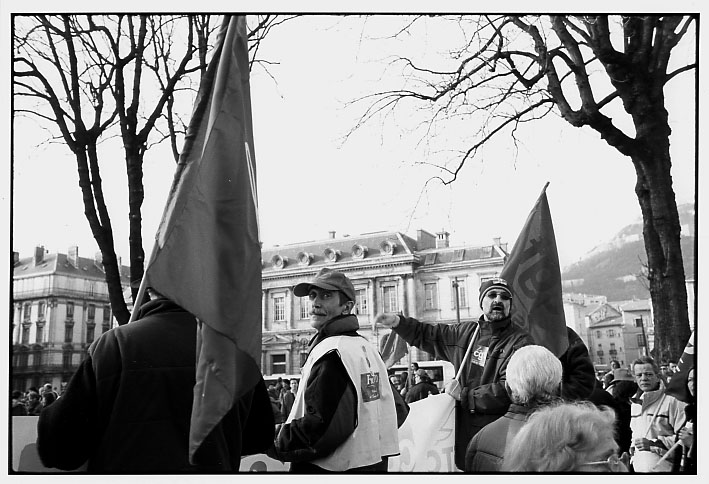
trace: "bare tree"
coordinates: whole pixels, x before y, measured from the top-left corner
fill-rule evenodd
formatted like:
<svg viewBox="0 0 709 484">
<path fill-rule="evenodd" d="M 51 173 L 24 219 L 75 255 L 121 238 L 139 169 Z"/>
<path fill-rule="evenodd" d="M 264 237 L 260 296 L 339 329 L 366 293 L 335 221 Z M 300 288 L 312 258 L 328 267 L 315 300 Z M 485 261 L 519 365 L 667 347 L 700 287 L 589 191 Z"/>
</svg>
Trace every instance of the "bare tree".
<svg viewBox="0 0 709 484">
<path fill-rule="evenodd" d="M 680 224 L 670 171 L 672 164 L 669 147 L 670 129 L 664 91 L 668 83 L 679 74 L 696 69 L 696 58 L 680 65 L 671 64 L 671 55 L 688 32 L 696 32 L 696 16 L 553 16 L 478 15 L 447 18 L 451 29 L 460 29 L 465 35 L 464 44 L 450 52 L 450 68 L 445 70 L 417 65 L 411 58 L 399 57 L 395 61 L 401 68 L 404 88 L 372 94 L 354 101 L 367 106 L 354 129 L 369 121 L 392 113 L 405 104 L 428 109 L 427 128 L 463 117 L 469 121 L 466 148 L 461 154 L 436 165 L 441 171 L 440 181 L 453 184 L 464 165 L 492 140 L 506 134 L 516 142 L 516 133 L 525 125 L 554 111 L 574 127 L 586 127 L 595 130 L 606 143 L 631 160 L 637 175 L 635 191 L 643 215 L 643 236 L 648 259 L 648 279 L 655 320 L 655 345 L 659 359 L 679 359 L 690 335 L 684 270 L 680 242 Z M 622 112 L 635 130 L 629 135 L 615 116 Z M 395 36 L 407 34 L 416 22 L 426 21 L 425 17 L 411 19 Z M 690 50 L 696 44 L 687 38 Z"/>
<path fill-rule="evenodd" d="M 55 141 L 65 143 L 76 157 L 80 187 L 83 197 L 85 215 L 101 252 L 112 309 L 119 324 L 127 323 L 130 315 L 123 299 L 120 270 L 114 246 L 114 236 L 103 192 L 98 149 L 100 142 L 118 134 L 123 144 L 128 181 L 130 281 L 141 281 L 144 271 L 145 255 L 143 247 L 141 210 L 144 197 L 143 164 L 145 153 L 154 144 L 169 140 L 175 162 L 179 157 L 178 147 L 185 132 L 188 113 L 179 113 L 174 106 L 191 106 L 207 62 L 207 55 L 219 20 L 208 15 L 57 15 L 15 16 L 13 28 L 13 60 L 14 114 L 32 116 L 49 125 Z M 254 16 L 255 26 L 251 31 L 252 66 L 256 59 L 258 45 L 271 28 L 292 17 L 266 16 Z M 138 291 L 133 288 L 133 299 Z"/>
</svg>

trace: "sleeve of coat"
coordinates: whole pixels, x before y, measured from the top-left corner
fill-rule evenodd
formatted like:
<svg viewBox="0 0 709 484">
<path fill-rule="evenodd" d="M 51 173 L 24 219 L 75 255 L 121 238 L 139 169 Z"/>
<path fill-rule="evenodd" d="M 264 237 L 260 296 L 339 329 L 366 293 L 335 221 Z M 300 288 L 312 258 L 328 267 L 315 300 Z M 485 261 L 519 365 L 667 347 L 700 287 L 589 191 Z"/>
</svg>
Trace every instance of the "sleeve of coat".
<svg viewBox="0 0 709 484">
<path fill-rule="evenodd" d="M 685 409 L 686 404 L 669 395 L 665 395 L 665 398 L 671 399 L 667 407 L 668 411 L 668 417 L 670 425 L 672 425 L 673 431 L 672 435 L 659 435 L 658 440 L 662 442 L 666 449 L 670 449 L 676 441 L 676 435 L 685 424 L 686 420 Z"/>
<path fill-rule="evenodd" d="M 63 470 L 74 470 L 80 467 L 88 460 L 91 451 L 97 443 L 96 439 L 98 423 L 96 410 L 98 406 L 95 388 L 95 378 L 92 365 L 92 361 L 89 356 L 81 364 L 69 382 L 61 397 L 42 411 L 38 420 L 37 431 L 37 450 L 41 461 L 44 466 Z"/>
<path fill-rule="evenodd" d="M 456 366 L 459 362 L 460 353 L 463 354 L 469 342 L 468 338 L 463 338 L 461 334 L 461 325 L 457 324 L 434 324 L 424 323 L 412 318 L 399 316 L 399 325 L 393 330 L 411 345 L 429 353 L 434 355 L 436 359 L 443 359 L 452 363 Z"/>
<path fill-rule="evenodd" d="M 581 339 L 568 327 L 569 347 L 563 356 L 560 359 L 563 368 L 562 389 L 561 397 L 568 400 L 583 400 L 588 398 L 591 394 L 594 388 L 596 379 L 594 367 L 587 348 Z"/>
</svg>

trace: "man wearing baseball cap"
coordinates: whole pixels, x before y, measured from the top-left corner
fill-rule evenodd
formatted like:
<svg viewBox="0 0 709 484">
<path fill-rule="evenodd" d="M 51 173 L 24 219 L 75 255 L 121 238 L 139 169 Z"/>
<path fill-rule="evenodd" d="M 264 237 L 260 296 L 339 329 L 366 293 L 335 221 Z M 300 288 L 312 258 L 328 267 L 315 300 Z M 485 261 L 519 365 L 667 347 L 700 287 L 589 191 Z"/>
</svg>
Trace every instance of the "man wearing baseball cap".
<svg viewBox="0 0 709 484">
<path fill-rule="evenodd" d="M 375 348 L 363 337 L 356 332 L 359 327 L 357 317 L 351 313 L 355 303 L 355 290 L 350 280 L 341 272 L 324 268 L 311 281 L 295 285 L 293 292 L 298 297 L 308 296 L 311 302 L 311 325 L 318 331 L 310 341 L 307 360 L 302 370 L 301 382 L 290 414 L 280 430 L 268 455 L 282 461 L 291 462 L 290 471 L 300 473 L 343 472 L 387 472 L 388 457 L 399 454 L 395 397 L 388 379 L 387 368 Z"/>
<path fill-rule="evenodd" d="M 477 321 L 454 323 L 427 323 L 394 314 L 379 314 L 375 319 L 375 324 L 392 329 L 411 345 L 428 352 L 436 358 L 450 361 L 457 371 L 462 367 L 459 381 L 455 379 L 448 383 L 445 391 L 458 401 L 456 407 L 455 463 L 459 469 L 464 470 L 465 451 L 469 441 L 481 428 L 505 414 L 511 402 L 505 388 L 506 368 L 511 356 L 517 349 L 533 343 L 531 336 L 525 331 L 512 323 L 510 316 L 512 293 L 506 281 L 499 277 L 482 282 L 479 293 L 479 301 L 482 314 Z M 473 343 L 467 359 L 463 362 L 467 349 Z"/>
</svg>

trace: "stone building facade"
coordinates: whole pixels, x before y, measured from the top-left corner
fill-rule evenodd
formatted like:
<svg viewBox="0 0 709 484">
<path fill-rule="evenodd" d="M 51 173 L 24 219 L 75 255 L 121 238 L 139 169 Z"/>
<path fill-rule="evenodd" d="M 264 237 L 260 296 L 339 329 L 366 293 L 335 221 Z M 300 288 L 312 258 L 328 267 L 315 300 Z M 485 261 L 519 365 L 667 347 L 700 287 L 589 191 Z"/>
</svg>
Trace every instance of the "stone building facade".
<svg viewBox="0 0 709 484">
<path fill-rule="evenodd" d="M 25 390 L 32 386 L 38 387 L 47 382 L 51 383 L 57 392 L 61 392 L 85 355 L 89 344 L 101 334 L 115 325 L 110 306 L 107 286 L 99 252 L 94 258 L 79 257 L 77 246 L 70 247 L 67 254 L 56 253 L 48 254 L 42 246 L 36 248 L 32 257 L 20 258 L 18 253 L 13 253 L 13 298 L 11 316 L 12 363 L 11 380 L 12 389 Z M 122 265 L 122 274 L 126 275 L 124 282 L 128 288 L 128 267 Z"/>
<path fill-rule="evenodd" d="M 372 326 L 374 318 L 380 312 L 400 313 L 428 322 L 449 323 L 476 319 L 480 314 L 477 294 L 480 282 L 499 275 L 507 253 L 507 246 L 496 239 L 490 245 L 482 247 L 450 247 L 449 233 L 442 231 L 434 235 L 424 230 L 417 230 L 416 239 L 400 232 L 387 231 L 351 236 L 336 237 L 333 231 L 327 239 L 262 249 L 262 289 L 263 331 L 262 370 L 264 375 L 281 374 L 298 374 L 306 356 L 308 342 L 315 333 L 309 322 L 310 305 L 307 297 L 296 297 L 292 290 L 296 284 L 312 278 L 321 268 L 326 267 L 342 271 L 353 281 L 357 299 L 355 309 L 361 327 L 360 333 L 379 348 L 382 337 L 390 331 Z M 425 352 L 413 348 L 410 361 L 427 361 L 432 358 Z"/>
</svg>

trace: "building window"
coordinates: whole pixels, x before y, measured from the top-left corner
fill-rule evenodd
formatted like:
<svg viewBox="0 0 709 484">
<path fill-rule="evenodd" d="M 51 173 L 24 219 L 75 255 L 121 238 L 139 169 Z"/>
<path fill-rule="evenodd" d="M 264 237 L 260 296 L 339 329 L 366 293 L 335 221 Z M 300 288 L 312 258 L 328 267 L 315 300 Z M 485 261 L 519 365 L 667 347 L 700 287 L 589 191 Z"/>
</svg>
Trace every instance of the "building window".
<svg viewBox="0 0 709 484">
<path fill-rule="evenodd" d="M 367 290 L 363 288 L 363 289 L 355 289 L 356 303 L 356 314 L 368 314 L 367 294 Z"/>
<path fill-rule="evenodd" d="M 310 318 L 311 303 L 308 296 L 305 296 L 300 298 L 300 319 L 303 320 Z"/>
<path fill-rule="evenodd" d="M 607 332 L 607 336 L 610 338 L 612 338 L 616 336 L 615 334 L 615 330 L 613 329 L 608 329 Z"/>
<path fill-rule="evenodd" d="M 638 347 L 645 347 L 645 339 L 643 334 L 637 334 L 637 343 Z"/>
<path fill-rule="evenodd" d="M 458 280 L 457 283 L 458 298 L 460 302 L 460 307 L 464 308 L 468 307 L 465 280 Z M 451 305 L 452 309 L 456 309 L 456 282 L 454 279 L 451 283 Z"/>
<path fill-rule="evenodd" d="M 73 324 L 65 324 L 65 331 L 64 342 L 67 343 L 71 343 L 73 340 Z"/>
<path fill-rule="evenodd" d="M 285 321 L 285 296 L 274 296 L 273 300 L 274 304 L 274 321 Z"/>
<path fill-rule="evenodd" d="M 272 374 L 281 373 L 286 373 L 286 354 L 272 354 L 271 357 L 271 368 Z"/>
<path fill-rule="evenodd" d="M 44 324 L 37 324 L 36 327 L 36 343 L 38 344 L 42 343 L 43 339 L 43 332 Z"/>
<path fill-rule="evenodd" d="M 86 343 L 92 343 L 94 339 L 95 335 L 95 325 L 93 324 L 88 324 L 87 327 L 86 339 Z"/>
<path fill-rule="evenodd" d="M 91 321 L 93 321 L 95 318 L 95 313 L 96 307 L 93 305 L 89 305 L 88 308 L 88 312 L 87 319 Z"/>
<path fill-rule="evenodd" d="M 29 324 L 24 324 L 22 325 L 21 344 L 26 345 L 30 344 L 29 343 L 30 327 L 32 326 Z"/>
<path fill-rule="evenodd" d="M 104 333 L 110 330 L 110 322 L 107 321 L 102 324 L 102 333 Z"/>
<path fill-rule="evenodd" d="M 433 310 L 437 309 L 437 283 L 424 283 L 424 310 Z"/>
<path fill-rule="evenodd" d="M 110 306 L 108 305 L 104 305 L 103 308 L 103 315 L 102 313 L 103 318 L 103 322 L 105 323 L 109 322 L 111 317 L 111 313 Z"/>
<path fill-rule="evenodd" d="M 396 286 L 383 286 L 383 300 L 384 312 L 390 313 L 394 313 L 398 312 L 398 302 Z"/>
<path fill-rule="evenodd" d="M 596 338 L 601 338 L 602 335 L 600 330 L 597 330 L 596 333 Z"/>
<path fill-rule="evenodd" d="M 31 303 L 25 303 L 24 306 L 24 311 L 23 315 L 24 317 L 24 321 L 30 321 L 31 317 Z"/>
<path fill-rule="evenodd" d="M 45 302 L 42 301 L 38 303 L 38 319 L 43 319 L 45 315 Z"/>
<path fill-rule="evenodd" d="M 72 302 L 67 302 L 66 305 L 66 317 L 69 318 L 73 318 L 74 314 L 74 303 Z"/>
<path fill-rule="evenodd" d="M 638 328 L 643 328 L 643 318 L 641 317 L 635 319 L 635 327 Z"/>
<path fill-rule="evenodd" d="M 65 350 L 62 355 L 62 363 L 65 368 L 70 367 L 71 367 L 72 363 L 72 353 L 71 351 L 67 351 Z"/>
</svg>

